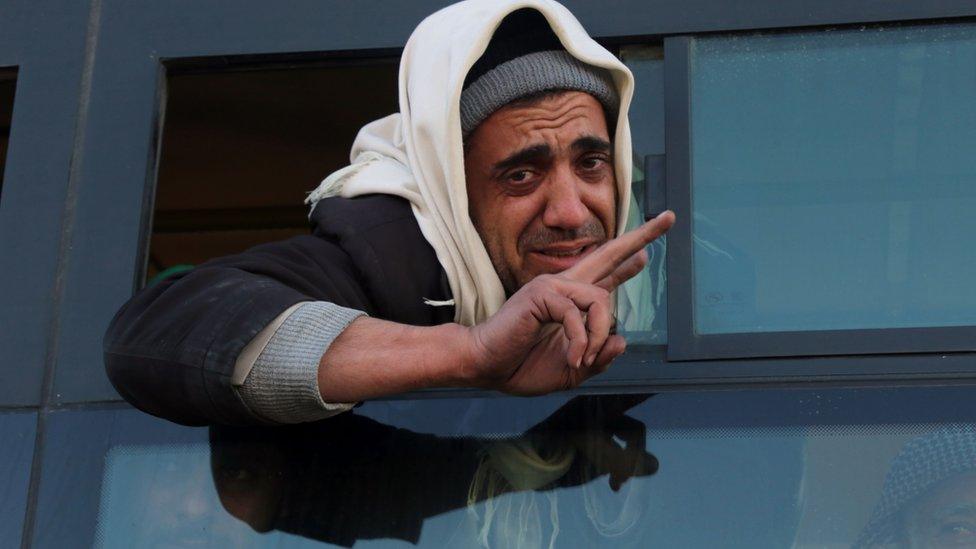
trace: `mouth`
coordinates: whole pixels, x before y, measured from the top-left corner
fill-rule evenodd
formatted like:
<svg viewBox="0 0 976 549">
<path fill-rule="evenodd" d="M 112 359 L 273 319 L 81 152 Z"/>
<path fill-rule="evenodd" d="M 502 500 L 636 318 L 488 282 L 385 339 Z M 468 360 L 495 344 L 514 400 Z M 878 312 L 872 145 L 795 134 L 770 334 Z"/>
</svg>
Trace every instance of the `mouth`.
<svg viewBox="0 0 976 549">
<path fill-rule="evenodd" d="M 588 241 L 579 241 L 556 243 L 528 252 L 527 261 L 537 264 L 539 272 L 553 273 L 565 270 L 573 266 L 599 246 L 599 242 Z"/>
</svg>

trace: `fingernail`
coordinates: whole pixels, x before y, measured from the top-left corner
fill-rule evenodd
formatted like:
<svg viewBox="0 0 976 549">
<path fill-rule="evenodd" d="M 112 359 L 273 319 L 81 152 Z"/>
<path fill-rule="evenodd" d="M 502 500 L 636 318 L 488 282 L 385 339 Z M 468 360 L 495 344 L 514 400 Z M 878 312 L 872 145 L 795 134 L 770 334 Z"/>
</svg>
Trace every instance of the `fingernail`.
<svg viewBox="0 0 976 549">
<path fill-rule="evenodd" d="M 593 364 L 595 360 L 595 354 L 592 354 L 586 358 L 586 363 L 587 367 L 591 367 Z"/>
<path fill-rule="evenodd" d="M 575 363 L 575 368 L 578 369 L 581 367 L 582 356 L 580 356 L 577 360 L 576 365 Z"/>
</svg>

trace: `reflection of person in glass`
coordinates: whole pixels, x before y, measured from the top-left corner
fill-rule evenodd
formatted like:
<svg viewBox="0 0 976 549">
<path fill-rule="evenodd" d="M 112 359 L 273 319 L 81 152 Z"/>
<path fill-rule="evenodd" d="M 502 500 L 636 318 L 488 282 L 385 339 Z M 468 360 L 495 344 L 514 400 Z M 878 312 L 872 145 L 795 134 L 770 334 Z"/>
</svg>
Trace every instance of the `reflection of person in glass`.
<svg viewBox="0 0 976 549">
<path fill-rule="evenodd" d="M 894 547 L 910 549 L 923 548 L 976 548 L 976 429 L 968 426 L 943 429 L 910 441 L 895 458 L 886 478 L 881 498 L 872 517 L 855 547 Z"/>
<path fill-rule="evenodd" d="M 323 422 L 291 427 L 268 429 L 211 428 L 211 458 L 214 480 L 221 503 L 229 513 L 261 532 L 278 530 L 350 547 L 357 539 L 396 538 L 418 543 L 425 519 L 512 492 L 582 485 L 605 474 L 615 491 L 630 477 L 654 474 L 658 460 L 644 450 L 645 425 L 624 413 L 647 396 L 577 397 L 521 436 L 495 439 L 437 437 L 396 428 L 353 414 L 344 414 Z M 622 448 L 614 438 L 626 442 Z"/>
</svg>

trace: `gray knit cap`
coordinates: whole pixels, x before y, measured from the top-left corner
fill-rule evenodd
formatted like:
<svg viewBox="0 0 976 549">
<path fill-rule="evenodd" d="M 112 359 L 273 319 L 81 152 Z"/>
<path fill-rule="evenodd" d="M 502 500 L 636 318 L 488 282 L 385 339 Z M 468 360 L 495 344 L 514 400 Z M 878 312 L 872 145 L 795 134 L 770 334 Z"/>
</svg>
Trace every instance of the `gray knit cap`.
<svg viewBox="0 0 976 549">
<path fill-rule="evenodd" d="M 485 73 L 461 92 L 460 107 L 462 133 L 465 138 L 482 122 L 498 109 L 511 102 L 534 93 L 552 90 L 565 90 L 586 92 L 598 99 L 606 110 L 608 117 L 616 118 L 619 101 L 617 91 L 609 71 L 583 63 L 564 50 L 550 50 L 530 53 L 502 63 Z"/>
</svg>

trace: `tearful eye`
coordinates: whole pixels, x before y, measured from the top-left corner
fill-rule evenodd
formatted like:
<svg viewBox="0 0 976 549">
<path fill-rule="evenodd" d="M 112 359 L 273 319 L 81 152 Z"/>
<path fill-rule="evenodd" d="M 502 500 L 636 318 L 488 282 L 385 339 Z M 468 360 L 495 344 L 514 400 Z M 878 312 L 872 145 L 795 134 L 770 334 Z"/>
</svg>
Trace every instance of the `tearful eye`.
<svg viewBox="0 0 976 549">
<path fill-rule="evenodd" d="M 943 539 L 962 540 L 971 540 L 976 534 L 976 527 L 967 521 L 953 520 L 942 524 L 938 532 L 938 537 Z"/>
<path fill-rule="evenodd" d="M 496 177 L 502 191 L 511 196 L 522 196 L 531 193 L 540 184 L 542 176 L 538 171 L 528 168 L 519 169 L 515 168 Z"/>
<path fill-rule="evenodd" d="M 596 156 L 591 157 L 587 157 L 581 160 L 581 165 L 584 169 L 589 170 L 594 170 L 600 168 L 608 161 L 604 158 Z"/>
</svg>

